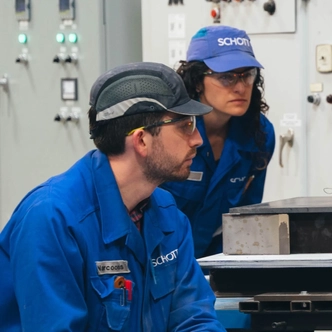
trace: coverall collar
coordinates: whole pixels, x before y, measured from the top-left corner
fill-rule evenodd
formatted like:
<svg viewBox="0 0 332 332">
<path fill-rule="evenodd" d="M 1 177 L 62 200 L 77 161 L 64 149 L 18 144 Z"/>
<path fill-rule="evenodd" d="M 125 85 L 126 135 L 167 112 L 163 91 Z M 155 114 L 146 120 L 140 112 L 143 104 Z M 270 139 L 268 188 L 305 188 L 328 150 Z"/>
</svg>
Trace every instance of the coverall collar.
<svg viewBox="0 0 332 332">
<path fill-rule="evenodd" d="M 228 135 L 226 140 L 231 140 L 236 149 L 240 151 L 247 151 L 252 152 L 259 151 L 253 139 L 244 133 L 243 128 L 243 122 L 245 121 L 244 116 L 241 117 L 232 117 L 230 120 L 230 125 Z M 204 123 L 204 118 L 201 116 L 196 118 L 197 120 L 197 127 L 203 139 L 203 144 L 197 149 L 203 149 L 210 145 L 206 133 Z"/>
<path fill-rule="evenodd" d="M 97 150 L 92 154 L 92 163 L 93 175 L 97 198 L 99 203 L 102 229 L 102 235 L 104 243 L 110 243 L 120 238 L 130 234 L 126 243 L 130 248 L 135 250 L 136 245 L 131 244 L 132 240 L 141 242 L 142 238 L 130 217 L 123 202 L 118 186 L 106 155 Z M 160 243 L 163 238 L 165 233 L 174 231 L 174 227 L 168 222 L 159 223 L 162 218 L 159 215 L 160 211 L 159 206 L 161 204 L 158 200 L 158 195 L 157 191 L 162 189 L 157 188 L 152 194 L 150 199 L 149 206 L 145 209 L 143 227 L 149 235 L 146 240 L 147 246 L 151 249 Z M 118 221 L 115 228 L 114 221 Z M 161 203 L 164 205 L 168 203 Z"/>
</svg>

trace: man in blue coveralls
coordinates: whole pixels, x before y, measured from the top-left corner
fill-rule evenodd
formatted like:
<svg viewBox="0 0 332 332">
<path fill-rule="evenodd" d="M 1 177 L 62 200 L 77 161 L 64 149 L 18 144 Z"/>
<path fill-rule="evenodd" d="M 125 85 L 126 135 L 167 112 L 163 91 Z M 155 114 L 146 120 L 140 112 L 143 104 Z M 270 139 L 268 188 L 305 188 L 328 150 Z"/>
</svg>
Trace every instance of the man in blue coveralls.
<svg viewBox="0 0 332 332">
<path fill-rule="evenodd" d="M 189 98 L 180 76 L 165 65 L 154 63 L 135 63 L 118 67 L 99 77 L 91 89 L 89 117 L 91 134 L 97 149 L 89 152 L 64 173 L 50 179 L 29 192 L 17 207 L 0 236 L 0 331 L 12 332 L 87 331 L 154 331 L 224 331 L 214 313 L 214 295 L 194 257 L 190 226 L 187 217 L 178 210 L 173 198 L 168 192 L 156 187 L 165 181 L 183 180 L 188 177 L 191 163 L 202 140 L 196 128 L 196 116 L 208 113 L 210 108 Z"/>
</svg>

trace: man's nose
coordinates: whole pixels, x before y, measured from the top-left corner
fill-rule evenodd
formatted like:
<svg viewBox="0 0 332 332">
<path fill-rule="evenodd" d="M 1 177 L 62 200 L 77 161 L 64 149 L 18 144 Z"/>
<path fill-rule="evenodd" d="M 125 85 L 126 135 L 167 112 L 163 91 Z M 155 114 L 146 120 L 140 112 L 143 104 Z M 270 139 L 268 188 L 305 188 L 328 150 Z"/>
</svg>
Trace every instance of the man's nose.
<svg viewBox="0 0 332 332">
<path fill-rule="evenodd" d="M 190 137 L 189 141 L 190 147 L 198 147 L 202 145 L 203 143 L 202 137 L 201 136 L 197 128 L 196 127 L 193 133 Z"/>
</svg>

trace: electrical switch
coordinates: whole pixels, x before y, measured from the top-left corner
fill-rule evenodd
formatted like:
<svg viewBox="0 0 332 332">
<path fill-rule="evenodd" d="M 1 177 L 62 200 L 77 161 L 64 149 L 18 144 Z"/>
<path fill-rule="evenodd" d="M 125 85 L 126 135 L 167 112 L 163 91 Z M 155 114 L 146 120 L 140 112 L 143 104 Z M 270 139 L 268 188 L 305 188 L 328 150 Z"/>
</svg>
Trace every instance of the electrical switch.
<svg viewBox="0 0 332 332">
<path fill-rule="evenodd" d="M 332 70 L 332 45 L 328 44 L 324 44 L 320 45 L 316 45 L 316 65 L 317 71 L 322 72 L 331 72 Z"/>
<path fill-rule="evenodd" d="M 66 107 L 62 107 L 59 112 L 55 115 L 54 120 L 55 121 L 65 123 L 67 121 L 68 115 L 68 109 Z"/>
<path fill-rule="evenodd" d="M 28 63 L 28 59 L 27 54 L 20 54 L 16 59 L 16 63 L 28 64 L 26 63 Z"/>
<path fill-rule="evenodd" d="M 64 63 L 66 59 L 65 55 L 62 53 L 60 53 L 54 57 L 53 60 L 54 63 Z"/>
<path fill-rule="evenodd" d="M 66 119 L 67 122 L 71 122 L 78 123 L 79 121 L 79 119 L 80 117 L 78 112 L 74 110 L 72 110 L 68 115 L 68 117 Z"/>
<path fill-rule="evenodd" d="M 67 63 L 71 63 L 76 64 L 78 60 L 78 58 L 76 54 L 75 53 L 71 53 L 73 54 L 69 55 L 65 58 L 65 62 Z"/>
</svg>

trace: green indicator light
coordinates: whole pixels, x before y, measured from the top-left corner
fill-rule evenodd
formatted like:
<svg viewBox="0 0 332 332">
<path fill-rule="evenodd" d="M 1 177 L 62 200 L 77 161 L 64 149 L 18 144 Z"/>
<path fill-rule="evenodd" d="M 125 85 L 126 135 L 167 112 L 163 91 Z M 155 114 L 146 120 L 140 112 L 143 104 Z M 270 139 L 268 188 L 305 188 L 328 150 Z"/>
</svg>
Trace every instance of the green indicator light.
<svg viewBox="0 0 332 332">
<path fill-rule="evenodd" d="M 78 38 L 77 39 L 77 35 L 74 33 L 70 33 L 68 37 L 69 42 L 74 43 L 76 43 Z"/>
<path fill-rule="evenodd" d="M 62 33 L 58 33 L 56 36 L 56 41 L 59 43 L 64 43 L 65 39 L 65 35 Z"/>
<path fill-rule="evenodd" d="M 20 34 L 19 33 L 18 38 L 19 43 L 23 44 L 27 43 L 27 36 L 24 34 Z"/>
</svg>

